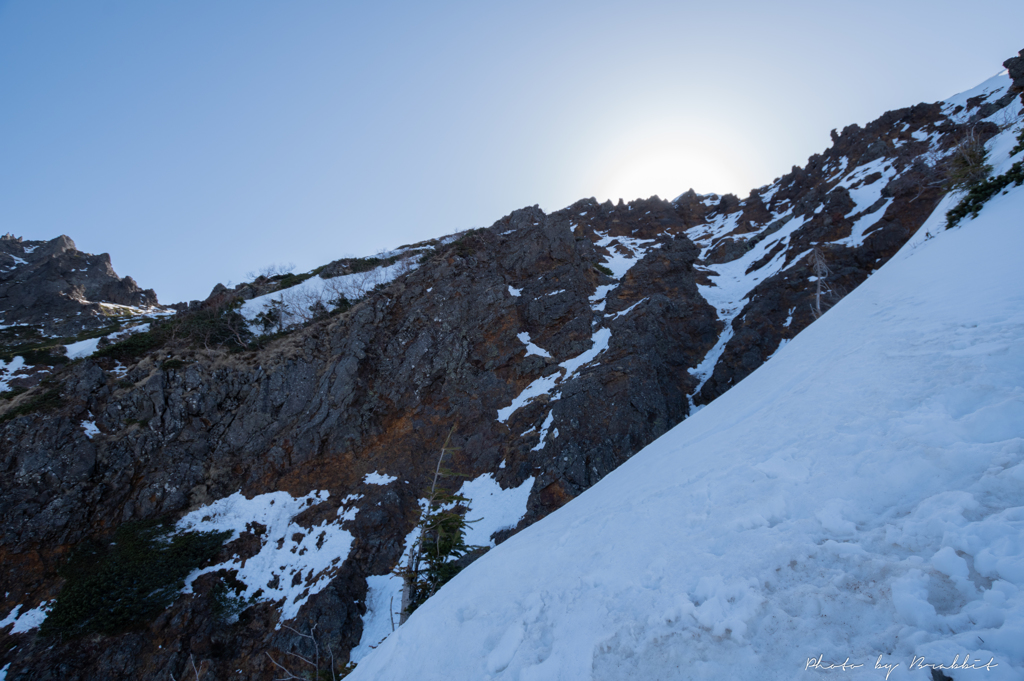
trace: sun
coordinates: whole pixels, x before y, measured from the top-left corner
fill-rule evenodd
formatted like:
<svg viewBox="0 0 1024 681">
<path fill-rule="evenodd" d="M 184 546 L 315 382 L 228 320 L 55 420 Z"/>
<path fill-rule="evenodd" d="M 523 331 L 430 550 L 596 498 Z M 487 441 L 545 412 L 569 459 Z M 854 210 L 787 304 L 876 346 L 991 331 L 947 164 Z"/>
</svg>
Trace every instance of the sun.
<svg viewBox="0 0 1024 681">
<path fill-rule="evenodd" d="M 606 145 L 595 170 L 597 175 L 595 185 L 596 197 L 602 200 L 647 198 L 655 194 L 664 199 L 670 200 L 691 188 L 700 193 L 744 193 L 751 188 L 746 185 L 746 169 L 731 146 L 722 142 L 729 137 L 718 134 L 714 127 L 702 126 L 700 131 L 687 132 L 669 131 L 647 128 L 611 141 Z"/>
</svg>

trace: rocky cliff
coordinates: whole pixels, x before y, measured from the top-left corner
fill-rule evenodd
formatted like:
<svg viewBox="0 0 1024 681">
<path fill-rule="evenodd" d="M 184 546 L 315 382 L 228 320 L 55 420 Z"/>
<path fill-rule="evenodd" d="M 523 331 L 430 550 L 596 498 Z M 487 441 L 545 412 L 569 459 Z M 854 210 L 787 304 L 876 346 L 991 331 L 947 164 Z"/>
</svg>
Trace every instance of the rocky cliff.
<svg viewBox="0 0 1024 681">
<path fill-rule="evenodd" d="M 922 224 L 943 196 L 946 161 L 968 133 L 993 135 L 1014 99 L 1005 76 L 949 102 L 916 105 L 834 134 L 831 148 L 746 197 L 684 194 L 673 201 L 651 199 L 615 204 L 584 200 L 549 215 L 535 207 L 515 211 L 490 227 L 396 251 L 420 262 L 353 297 L 268 340 L 219 344 L 207 336 L 149 331 L 130 347 L 70 363 L 35 390 L 0 401 L 2 584 L 0 659 L 10 679 L 174 678 L 276 678 L 289 653 L 309 655 L 310 637 L 342 661 L 362 640 L 374 586 L 399 563 L 449 432 L 456 448 L 445 465 L 461 476 L 446 483 L 455 491 L 465 481 L 493 480 L 501 490 L 526 490 L 524 511 L 487 538 L 494 542 L 556 510 L 678 422 L 737 383 L 890 258 Z M 116 529 L 134 521 L 164 519 L 185 527 L 224 527 L 230 517 L 236 530 L 206 570 L 169 606 L 118 632 L 74 637 L 40 636 L 38 627 L 67 577 L 58 571 L 76 549 L 108 542 Z M 204 308 L 228 315 L 269 288 L 265 283 L 243 295 L 220 289 Z M 92 298 L 84 281 L 66 277 L 53 291 L 80 306 Z M 155 301 L 153 294 L 124 288 L 124 305 Z M 246 597 L 225 617 L 224 584 Z M 17 319 L 26 323 L 35 307 L 22 296 Z M 347 265 L 316 276 L 352 274 Z"/>
<path fill-rule="evenodd" d="M 0 238 L 0 324 L 6 326 L 23 325 L 36 327 L 49 336 L 74 336 L 82 331 L 100 328 L 109 325 L 109 318 L 142 313 L 159 305 L 156 294 L 152 289 L 141 290 L 131 277 L 119 278 L 113 268 L 108 254 L 93 255 L 79 251 L 70 237 L 62 236 L 50 241 L 26 241 L 9 234 Z"/>
</svg>

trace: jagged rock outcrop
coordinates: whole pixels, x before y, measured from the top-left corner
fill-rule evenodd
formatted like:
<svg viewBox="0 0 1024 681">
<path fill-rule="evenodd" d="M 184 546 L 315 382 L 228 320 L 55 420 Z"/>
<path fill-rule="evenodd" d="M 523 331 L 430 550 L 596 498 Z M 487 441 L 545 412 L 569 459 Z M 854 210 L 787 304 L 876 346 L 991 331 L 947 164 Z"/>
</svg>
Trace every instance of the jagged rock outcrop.
<svg viewBox="0 0 1024 681">
<path fill-rule="evenodd" d="M 109 319 L 139 312 L 159 305 L 156 294 L 152 289 L 141 290 L 131 277 L 119 278 L 113 269 L 108 254 L 91 255 L 77 250 L 73 241 L 65 235 L 49 241 L 27 241 L 9 234 L 0 238 L 0 325 L 30 325 L 39 329 L 47 336 L 74 336 L 84 330 L 100 328 L 110 324 Z"/>
<path fill-rule="evenodd" d="M 1009 93 L 1020 93 L 1021 102 L 1024 103 L 1024 50 L 1021 50 L 1018 56 L 1012 57 L 1004 62 L 1003 66 L 1008 70 L 1008 74 L 1012 81 Z"/>
<path fill-rule="evenodd" d="M 390 573 L 400 558 L 449 431 L 456 447 L 446 465 L 472 480 L 490 474 L 503 489 L 530 487 L 523 528 L 571 500 L 649 442 L 748 375 L 831 304 L 885 263 L 924 221 L 941 198 L 941 158 L 1003 91 L 959 107 L 920 104 L 834 134 L 831 149 L 747 197 L 685 194 L 670 202 L 656 198 L 613 205 L 588 199 L 548 215 L 535 206 L 513 212 L 490 227 L 431 243 L 420 266 L 373 290 L 347 312 L 313 322 L 261 348 L 236 352 L 173 340 L 124 368 L 109 358 L 84 359 L 55 375 L 49 385 L 0 403 L 0 537 L 2 614 L 51 602 L 62 586 L 58 568 L 72 550 L 132 520 L 180 517 L 241 492 L 247 499 L 282 492 L 295 499 L 314 494 L 275 547 L 266 541 L 267 524 L 253 520 L 223 550 L 218 562 L 264 556 L 273 568 L 320 549 L 330 531 L 352 537 L 347 553 L 315 568 L 280 568 L 259 587 L 263 595 L 231 622 L 217 614 L 214 591 L 229 569 L 205 575 L 160 616 L 124 633 L 59 641 L 38 638 L 33 630 L 0 629 L 0 665 L 10 664 L 7 679 L 180 678 L 193 656 L 206 678 L 272 679 L 279 675 L 269 657 L 300 650 L 301 634 L 280 625 L 287 607 L 289 627 L 323 636 L 341 659 L 361 640 L 369 577 Z M 265 280 L 258 289 L 215 290 L 207 308 L 275 289 Z M 45 408 L 27 409 L 49 391 Z M 329 275 L 354 271 L 338 262 Z M 516 529 L 508 527 L 493 536 L 500 541 Z M 316 546 L 301 543 L 320 532 Z"/>
</svg>

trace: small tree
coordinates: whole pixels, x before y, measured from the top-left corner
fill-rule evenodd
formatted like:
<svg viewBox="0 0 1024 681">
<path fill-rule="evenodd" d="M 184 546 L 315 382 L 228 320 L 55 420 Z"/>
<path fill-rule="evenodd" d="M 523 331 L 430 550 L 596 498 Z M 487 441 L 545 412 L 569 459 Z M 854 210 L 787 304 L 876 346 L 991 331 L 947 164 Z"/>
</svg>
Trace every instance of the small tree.
<svg viewBox="0 0 1024 681">
<path fill-rule="evenodd" d="M 264 333 L 280 332 L 284 330 L 286 316 L 290 311 L 282 299 L 271 299 L 264 305 L 264 309 L 256 317 L 256 321 L 262 326 Z"/>
<path fill-rule="evenodd" d="M 945 177 L 943 188 L 947 191 L 963 191 L 987 178 L 993 169 L 987 162 L 987 150 L 984 142 L 974 126 L 970 126 L 963 135 L 946 160 Z"/>
<path fill-rule="evenodd" d="M 815 319 L 819 318 L 823 313 L 821 306 L 822 296 L 831 293 L 825 278 L 830 275 L 830 271 L 825 262 L 824 255 L 819 247 L 815 247 L 811 253 L 812 273 L 816 280 L 816 285 L 814 302 L 812 305 L 812 313 Z"/>
<path fill-rule="evenodd" d="M 329 315 L 329 311 L 328 309 L 321 300 L 317 300 L 311 305 L 307 307 L 311 316 L 311 320 L 316 320 L 321 319 Z"/>
<path fill-rule="evenodd" d="M 438 489 L 439 478 L 454 475 L 441 467 L 446 454 L 457 449 L 448 446 L 455 428 L 449 432 L 440 452 L 431 488 L 421 515 L 418 539 L 411 549 L 407 566 L 396 571 L 404 580 L 401 607 L 400 624 L 404 623 L 412 612 L 462 570 L 455 562 L 471 551 L 481 547 L 467 545 L 465 541 L 465 530 L 472 521 L 467 521 L 464 516 L 469 499 L 461 495 L 449 493 Z"/>
</svg>

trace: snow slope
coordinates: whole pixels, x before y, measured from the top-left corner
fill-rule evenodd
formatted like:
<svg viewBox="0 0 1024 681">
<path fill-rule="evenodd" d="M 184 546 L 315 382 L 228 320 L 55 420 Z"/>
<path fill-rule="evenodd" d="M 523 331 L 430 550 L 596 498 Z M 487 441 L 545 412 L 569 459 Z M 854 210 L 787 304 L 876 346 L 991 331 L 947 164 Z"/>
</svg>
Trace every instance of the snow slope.
<svg viewBox="0 0 1024 681">
<path fill-rule="evenodd" d="M 282 304 L 284 311 L 283 325 L 287 326 L 308 321 L 310 306 L 320 303 L 328 310 L 333 310 L 339 297 L 344 297 L 351 302 L 359 300 L 376 287 L 394 280 L 403 273 L 419 266 L 410 262 L 399 261 L 391 265 L 382 266 L 362 272 L 325 279 L 318 275 L 287 289 L 270 293 L 247 300 L 239 311 L 249 323 L 253 331 L 257 333 L 261 330 L 256 320 L 259 314 L 268 310 L 272 301 Z M 390 253 L 383 253 L 381 257 L 387 257 Z"/>
<path fill-rule="evenodd" d="M 736 387 L 650 445 L 570 504 L 497 547 L 460 574 L 360 663 L 350 680 L 432 680 L 713 679 L 931 679 L 929 663 L 982 668 L 946 670 L 953 679 L 1015 680 L 1024 677 L 1024 267 L 1024 186 L 992 199 L 978 217 L 951 231 L 940 230 L 949 198 L 901 253 Z M 846 662 L 846 671 L 824 667 Z"/>
</svg>

